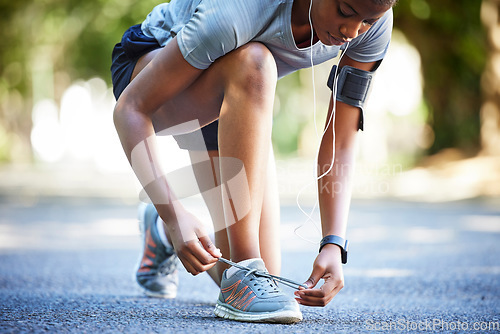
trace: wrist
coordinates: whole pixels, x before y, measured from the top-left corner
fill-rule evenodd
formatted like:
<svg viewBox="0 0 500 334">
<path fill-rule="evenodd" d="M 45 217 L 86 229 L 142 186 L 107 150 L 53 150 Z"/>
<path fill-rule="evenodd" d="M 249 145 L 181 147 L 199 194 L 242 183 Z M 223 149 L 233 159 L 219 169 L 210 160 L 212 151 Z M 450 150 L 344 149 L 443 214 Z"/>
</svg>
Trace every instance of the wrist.
<svg viewBox="0 0 500 334">
<path fill-rule="evenodd" d="M 156 205 L 157 211 L 159 215 L 167 226 L 178 223 L 180 217 L 184 216 L 186 209 L 178 202 L 173 202 L 169 204 L 164 204 Z"/>
<path fill-rule="evenodd" d="M 327 244 L 323 246 L 320 252 L 327 252 L 332 256 L 339 257 L 340 260 L 342 255 L 342 251 L 341 249 L 338 245 L 332 244 Z"/>
<path fill-rule="evenodd" d="M 341 255 L 342 263 L 345 264 L 347 263 L 347 259 L 348 245 L 349 245 L 348 240 L 345 239 L 341 237 L 334 235 L 326 235 L 321 241 L 319 250 L 320 254 L 322 250 L 326 247 L 332 248 L 332 246 L 337 248 Z"/>
</svg>

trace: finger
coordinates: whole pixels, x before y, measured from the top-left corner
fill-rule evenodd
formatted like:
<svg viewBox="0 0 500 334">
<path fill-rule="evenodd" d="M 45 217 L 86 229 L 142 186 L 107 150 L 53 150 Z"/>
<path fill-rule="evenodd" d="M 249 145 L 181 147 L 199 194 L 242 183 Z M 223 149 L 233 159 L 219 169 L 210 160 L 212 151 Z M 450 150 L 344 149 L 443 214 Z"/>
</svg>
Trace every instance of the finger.
<svg viewBox="0 0 500 334">
<path fill-rule="evenodd" d="M 315 307 L 323 307 L 327 305 L 328 304 L 327 302 L 323 300 L 311 301 L 298 298 L 296 298 L 297 303 L 304 306 Z"/>
<path fill-rule="evenodd" d="M 199 242 L 192 241 L 186 244 L 186 248 L 185 257 L 197 271 L 202 272 L 207 270 L 214 266 L 217 263 L 218 259 L 214 257 L 203 248 Z"/>
<path fill-rule="evenodd" d="M 308 289 L 295 292 L 297 302 L 303 305 L 310 306 L 320 306 L 318 307 L 326 306 L 338 293 L 341 289 L 342 285 L 329 284 L 325 283 L 320 289 Z"/>
<path fill-rule="evenodd" d="M 300 290 L 295 292 L 296 295 L 302 297 L 308 296 L 309 297 L 314 297 L 321 298 L 325 296 L 325 292 L 323 290 L 319 289 L 303 289 L 305 290 Z"/>
<path fill-rule="evenodd" d="M 325 271 L 324 269 L 320 267 L 315 265 L 311 274 L 307 281 L 303 283 L 310 289 L 316 286 L 319 281 L 322 277 L 324 275 Z"/>
<path fill-rule="evenodd" d="M 210 269 L 211 268 L 216 265 L 217 261 L 211 264 L 205 265 L 199 262 L 199 261 L 194 255 L 187 253 L 181 260 L 181 261 L 188 272 L 195 276 Z"/>
<path fill-rule="evenodd" d="M 299 303 L 300 304 L 308 306 L 324 306 L 326 301 L 326 296 L 322 290 L 318 289 L 313 289 L 315 290 L 308 290 L 296 291 L 295 293 L 296 299 Z"/>
<path fill-rule="evenodd" d="M 183 256 L 179 256 L 178 255 L 179 259 L 186 270 L 186 271 L 195 276 L 199 274 L 200 273 L 196 270 L 194 268 L 190 262 L 184 257 Z"/>
<path fill-rule="evenodd" d="M 296 298 L 296 299 L 299 304 L 307 306 L 320 307 L 326 306 L 333 298 L 336 294 L 336 292 L 335 292 L 330 295 L 326 295 L 321 297 L 309 296 L 301 296 L 300 298 Z"/>
<path fill-rule="evenodd" d="M 218 258 L 222 256 L 220 249 L 217 248 L 212 241 L 208 236 L 203 236 L 199 238 L 199 239 L 204 249 L 209 252 L 212 256 Z"/>
<path fill-rule="evenodd" d="M 187 243 L 190 250 L 190 253 L 196 257 L 202 265 L 206 265 L 214 263 L 218 261 L 218 258 L 213 256 L 203 247 L 201 243 L 197 241 L 195 241 Z"/>
<path fill-rule="evenodd" d="M 301 296 L 305 296 L 318 298 L 322 298 L 329 295 L 335 290 L 339 290 L 343 287 L 342 282 L 343 281 L 338 281 L 330 279 L 326 279 L 324 284 L 318 289 L 308 289 L 300 290 L 296 292 L 296 295 Z"/>
</svg>

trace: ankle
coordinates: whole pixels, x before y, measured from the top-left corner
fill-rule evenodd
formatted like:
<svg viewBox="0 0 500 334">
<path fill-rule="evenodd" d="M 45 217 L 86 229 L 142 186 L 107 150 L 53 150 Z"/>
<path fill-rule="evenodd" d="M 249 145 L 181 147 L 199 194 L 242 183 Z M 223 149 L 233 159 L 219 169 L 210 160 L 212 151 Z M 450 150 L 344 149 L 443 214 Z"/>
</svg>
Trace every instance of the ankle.
<svg viewBox="0 0 500 334">
<path fill-rule="evenodd" d="M 159 235 L 160 238 L 165 247 L 173 247 L 172 244 L 170 237 L 168 234 L 163 221 L 160 217 L 158 217 L 156 223 L 157 228 Z"/>
<path fill-rule="evenodd" d="M 231 251 L 231 260 L 236 263 L 247 260 L 261 259 L 262 258 L 260 253 L 257 249 L 257 251 L 250 250 L 249 252 L 248 250 L 244 252 L 236 252 L 232 250 Z"/>
</svg>

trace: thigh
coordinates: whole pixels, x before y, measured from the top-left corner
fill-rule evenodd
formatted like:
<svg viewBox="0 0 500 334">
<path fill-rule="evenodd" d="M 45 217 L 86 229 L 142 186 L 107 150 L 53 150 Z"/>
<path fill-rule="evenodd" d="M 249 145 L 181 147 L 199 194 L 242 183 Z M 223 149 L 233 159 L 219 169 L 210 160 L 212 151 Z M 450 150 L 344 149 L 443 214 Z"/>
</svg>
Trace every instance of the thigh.
<svg viewBox="0 0 500 334">
<path fill-rule="evenodd" d="M 197 121 L 198 127 L 185 129 L 181 133 L 193 131 L 210 123 L 218 118 L 223 99 L 223 81 L 221 75 L 224 59 L 228 54 L 216 62 L 202 73 L 198 79 L 185 90 L 169 101 L 165 102 L 161 108 L 153 115 L 152 119 L 157 133 L 173 127 L 177 125 L 191 121 Z M 142 56 L 137 62 L 132 75 L 131 81 L 135 79 L 142 71 L 163 49 L 156 49 Z"/>
<path fill-rule="evenodd" d="M 206 69 L 185 89 L 164 103 L 157 109 L 152 118 L 157 132 L 191 121 L 198 121 L 199 126 L 195 128 L 185 128 L 183 133 L 193 131 L 218 119 L 222 104 L 227 90 L 239 85 L 240 91 L 247 91 L 245 86 L 260 87 L 258 80 L 247 80 L 251 79 L 268 77 L 275 81 L 276 71 L 269 71 L 262 69 L 271 68 L 261 65 L 268 65 L 270 61 L 275 70 L 276 66 L 272 54 L 262 43 L 251 42 L 217 59 L 210 67 Z M 161 67 L 161 62 L 168 53 L 163 52 L 169 45 L 162 49 L 154 50 L 139 59 L 132 75 L 133 81 L 146 68 L 152 63 L 153 67 Z M 156 80 L 152 77 L 153 82 L 157 81 L 168 85 L 168 80 Z M 147 75 L 153 75 L 151 69 Z"/>
</svg>

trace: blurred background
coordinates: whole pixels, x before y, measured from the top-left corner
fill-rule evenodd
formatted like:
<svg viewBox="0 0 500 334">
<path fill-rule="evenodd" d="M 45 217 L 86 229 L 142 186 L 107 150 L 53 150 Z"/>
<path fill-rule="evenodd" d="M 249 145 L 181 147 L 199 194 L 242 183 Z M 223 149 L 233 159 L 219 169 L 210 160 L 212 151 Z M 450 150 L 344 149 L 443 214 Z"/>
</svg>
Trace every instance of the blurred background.
<svg viewBox="0 0 500 334">
<path fill-rule="evenodd" d="M 140 23 L 160 0 L 0 0 L 0 225 L 0 332 L 107 332 L 166 332 L 220 332 L 221 323 L 213 318 L 213 303 L 219 292 L 206 274 L 196 278 L 181 269 L 179 298 L 171 303 L 144 297 L 131 278 L 142 243 L 136 218 L 140 189 L 123 152 L 111 119 L 115 102 L 111 89 L 110 70 L 112 49 L 129 26 Z M 304 308 L 304 321 L 294 331 L 367 333 L 375 331 L 365 324 L 405 320 L 415 322 L 442 320 L 452 323 L 499 323 L 500 269 L 499 245 L 500 227 L 500 0 L 400 0 L 395 9 L 395 27 L 391 47 L 377 74 L 365 112 L 365 131 L 360 132 L 348 237 L 351 241 L 349 264 L 345 270 L 346 286 L 329 308 Z M 280 231 L 283 259 L 283 276 L 299 281 L 306 279 L 322 236 L 315 204 L 314 160 L 324 122 L 330 93 L 326 83 L 333 61 L 280 79 L 277 88 L 273 135 L 282 205 Z M 169 171 L 189 165 L 187 155 L 171 139 L 160 137 Z M 186 207 L 210 227 L 210 216 L 199 197 L 186 199 Z M 268 327 L 230 324 L 226 332 L 265 332 Z M 313 86 L 317 103 L 314 111 Z M 297 201 L 308 214 L 300 212 Z"/>
<path fill-rule="evenodd" d="M 360 135 L 354 198 L 394 197 L 423 201 L 442 201 L 500 195 L 500 0 L 401 0 L 395 8 L 395 27 L 391 47 L 377 75 L 366 110 L 365 131 Z M 5 194 L 34 198 L 47 195 L 74 195 L 75 190 L 84 195 L 121 197 L 132 202 L 138 198 L 137 187 L 121 148 L 112 121 L 114 102 L 110 82 L 111 50 L 129 26 L 141 22 L 159 0 L 89 0 L 85 1 L 31 0 L 8 1 L 0 0 L 0 184 Z M 330 93 L 325 83 L 333 61 L 314 68 L 317 105 L 313 111 L 313 76 L 310 70 L 300 71 L 278 81 L 273 136 L 282 199 L 293 201 L 300 190 L 306 199 L 314 197 L 314 187 L 309 187 L 314 169 L 314 159 L 319 141 L 315 128 L 322 130 Z M 186 164 L 186 155 L 168 140 L 164 144 L 173 169 Z"/>
</svg>

